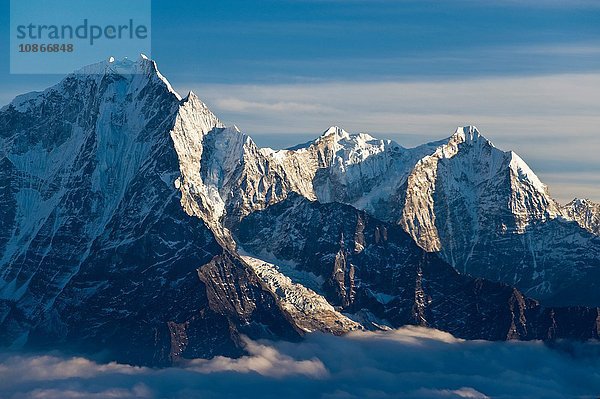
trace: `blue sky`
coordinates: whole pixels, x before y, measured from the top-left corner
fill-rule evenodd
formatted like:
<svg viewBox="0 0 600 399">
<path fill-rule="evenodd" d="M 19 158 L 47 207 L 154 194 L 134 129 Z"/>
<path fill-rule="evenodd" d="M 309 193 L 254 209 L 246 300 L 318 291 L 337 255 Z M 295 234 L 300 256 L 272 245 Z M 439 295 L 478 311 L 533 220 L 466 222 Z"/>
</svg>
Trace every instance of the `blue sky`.
<svg viewBox="0 0 600 399">
<path fill-rule="evenodd" d="M 600 161 L 596 151 L 600 148 L 600 88 L 600 2 L 579 0 L 403 1 L 282 0 L 272 1 L 207 1 L 153 0 L 152 56 L 176 89 L 183 92 L 193 89 L 227 124 L 236 124 L 262 145 L 285 146 L 314 137 L 334 123 L 352 131 L 365 130 L 379 136 L 393 138 L 407 146 L 447 136 L 460 124 L 472 123 L 501 148 L 518 151 L 562 201 L 578 195 L 600 200 Z M 3 56 L 0 60 L 0 103 L 7 103 L 16 93 L 43 88 L 59 80 L 59 76 L 10 76 L 8 59 Z M 0 52 L 8 54 L 9 0 L 2 0 Z"/>
<path fill-rule="evenodd" d="M 154 57 L 176 53 L 179 57 L 161 59 L 161 64 L 166 73 L 201 75 L 206 82 L 259 82 L 346 79 L 352 80 L 413 79 L 443 79 L 495 75 L 517 75 L 562 72 L 584 72 L 600 68 L 600 59 L 584 52 L 565 57 L 557 48 L 574 46 L 592 46 L 600 37 L 600 7 L 564 1 L 575 6 L 562 6 L 560 2 L 524 1 L 525 5 L 508 1 L 327 1 L 306 0 L 285 1 L 255 1 L 220 2 L 209 6 L 198 6 L 196 2 L 154 2 Z M 172 49 L 173 26 L 177 26 L 177 37 L 182 39 L 182 49 Z M 548 50 L 533 54 L 525 50 L 532 47 Z"/>
</svg>

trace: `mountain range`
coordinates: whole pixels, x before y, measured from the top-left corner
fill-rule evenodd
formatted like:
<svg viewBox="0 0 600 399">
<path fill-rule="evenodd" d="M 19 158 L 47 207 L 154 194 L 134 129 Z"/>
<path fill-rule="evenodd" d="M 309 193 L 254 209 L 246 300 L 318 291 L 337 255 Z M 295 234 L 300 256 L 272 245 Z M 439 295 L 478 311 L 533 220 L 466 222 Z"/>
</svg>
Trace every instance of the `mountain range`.
<svg viewBox="0 0 600 399">
<path fill-rule="evenodd" d="M 244 337 L 296 340 L 315 330 L 339 335 L 357 329 L 390 329 L 409 324 L 433 327 L 467 339 L 599 339 L 600 326 L 600 205 L 579 198 L 564 206 L 551 197 L 547 187 L 516 153 L 499 150 L 473 126 L 459 127 L 449 138 L 413 148 L 332 127 L 313 141 L 287 149 L 261 148 L 235 126 L 226 127 L 192 91 L 184 97 L 175 92 L 153 61 L 141 56 L 139 60 L 105 61 L 81 69 L 45 91 L 20 95 L 0 111 L 0 345 L 13 348 L 60 349 L 138 365 L 166 366 L 184 359 L 243 355 Z"/>
</svg>

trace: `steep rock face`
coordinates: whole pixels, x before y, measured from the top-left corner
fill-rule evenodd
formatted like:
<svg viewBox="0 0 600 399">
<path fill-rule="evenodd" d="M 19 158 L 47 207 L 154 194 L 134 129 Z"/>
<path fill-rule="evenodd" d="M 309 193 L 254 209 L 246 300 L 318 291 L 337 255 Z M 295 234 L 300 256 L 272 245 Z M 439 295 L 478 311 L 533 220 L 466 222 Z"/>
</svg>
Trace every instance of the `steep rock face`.
<svg viewBox="0 0 600 399">
<path fill-rule="evenodd" d="M 181 191 L 182 199 L 181 204 L 184 210 L 190 215 L 196 216 L 210 222 L 214 226 L 223 213 L 223 206 L 222 202 L 217 201 L 215 192 L 217 188 L 209 182 L 204 182 L 200 174 L 203 155 L 207 153 L 204 142 L 208 134 L 215 129 L 223 129 L 223 125 L 217 118 L 195 94 L 191 92 L 177 113 L 173 128 L 170 133 L 179 161 L 180 176 L 174 182 L 175 186 Z"/>
<path fill-rule="evenodd" d="M 504 152 L 496 148 L 473 127 L 458 128 L 448 142 L 438 147 L 434 153 L 421 159 L 408 176 L 406 198 L 400 223 L 424 249 L 433 252 L 439 251 L 455 265 L 461 265 L 467 260 L 460 257 L 465 255 L 464 249 L 472 246 L 469 237 L 476 240 L 478 235 L 486 230 L 500 231 L 504 233 L 522 233 L 530 223 L 554 218 L 558 213 L 557 205 L 549 196 L 545 187 L 522 160 L 514 152 Z"/>
<path fill-rule="evenodd" d="M 322 296 L 298 282 L 294 282 L 291 278 L 282 273 L 279 266 L 247 255 L 242 258 L 269 287 L 276 296 L 282 306 L 300 329 L 306 332 L 321 331 L 339 335 L 354 330 L 361 330 L 363 326 L 340 313 Z"/>
<path fill-rule="evenodd" d="M 600 204 L 598 204 L 586 199 L 574 199 L 573 201 L 561 208 L 561 213 L 567 218 L 575 221 L 583 228 L 596 235 L 600 235 Z"/>
<path fill-rule="evenodd" d="M 207 137 L 205 144 L 210 154 L 203 159 L 201 173 L 203 180 L 215 188 L 216 200 L 222 203 L 224 211 L 220 220 L 227 227 L 238 221 L 241 216 L 284 199 L 287 192 L 294 190 L 284 178 L 284 171 L 280 168 L 272 168 L 252 139 L 241 133 L 235 126 L 221 131 L 216 131 Z"/>
<path fill-rule="evenodd" d="M 598 305 L 600 301 L 596 283 L 600 277 L 600 242 L 597 237 L 581 229 L 576 224 L 562 218 L 559 206 L 549 195 L 547 189 L 523 161 L 515 153 L 500 151 L 474 129 L 461 129 L 432 155 L 424 158 L 416 165 L 408 179 L 404 206 L 400 223 L 424 249 L 436 252 L 460 272 L 507 283 L 548 304 L 561 305 Z"/>
<path fill-rule="evenodd" d="M 598 338 L 598 308 L 544 308 L 515 289 L 503 284 L 458 274 L 452 267 L 434 255 L 419 248 L 401 227 L 383 222 L 351 207 L 337 203 L 321 204 L 293 195 L 285 201 L 252 214 L 243 219 L 236 233 L 239 242 L 246 251 L 295 265 L 297 272 L 311 273 L 321 278 L 318 288 L 330 302 L 358 318 L 362 315 L 377 323 L 396 327 L 406 324 L 415 324 L 437 328 L 467 339 L 541 339 L 567 337 Z"/>
<path fill-rule="evenodd" d="M 158 138 L 151 135 L 168 128 L 179 101 L 162 80 L 151 70 L 153 64 L 132 64 L 130 68 L 148 68 L 140 73 L 124 75 L 115 72 L 101 75 L 71 75 L 56 86 L 42 93 L 19 97 L 0 113 L 3 163 L 8 167 L 2 169 L 0 178 L 10 190 L 2 207 L 2 218 L 5 229 L 0 251 L 3 266 L 0 298 L 23 302 L 28 318 L 35 319 L 55 298 L 89 253 L 92 244 L 110 221 L 136 174 L 153 151 L 153 144 Z"/>
<path fill-rule="evenodd" d="M 46 92 L 20 97 L 0 112 L 2 204 L 0 218 L 2 225 L 0 299 L 0 342 L 3 346 L 58 347 L 87 353 L 104 352 L 108 358 L 134 364 L 165 365 L 184 357 L 205 357 L 242 354 L 240 336 L 299 338 L 299 330 L 278 304 L 274 295 L 238 256 L 230 252 L 218 230 L 212 228 L 210 218 L 189 217 L 200 202 L 206 193 L 193 187 L 193 171 L 200 147 L 193 147 L 196 138 L 176 141 L 183 127 L 194 126 L 185 132 L 201 136 L 222 125 L 193 94 L 182 101 L 158 72 L 152 61 L 141 59 L 137 62 L 103 63 L 85 69 L 92 74 L 73 74 Z M 237 287 L 237 297 L 232 297 L 231 287 Z"/>
</svg>

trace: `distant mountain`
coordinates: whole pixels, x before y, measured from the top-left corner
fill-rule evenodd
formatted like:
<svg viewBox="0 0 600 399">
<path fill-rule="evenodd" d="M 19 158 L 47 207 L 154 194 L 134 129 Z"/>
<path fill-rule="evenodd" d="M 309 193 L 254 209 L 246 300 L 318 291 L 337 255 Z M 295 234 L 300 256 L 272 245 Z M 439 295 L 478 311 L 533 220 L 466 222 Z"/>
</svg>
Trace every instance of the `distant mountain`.
<svg viewBox="0 0 600 399">
<path fill-rule="evenodd" d="M 338 334 L 361 328 L 392 328 L 404 324 L 432 325 L 471 339 L 598 338 L 600 254 L 596 220 L 577 206 L 560 207 L 520 157 L 496 149 L 473 128 L 460 128 L 451 138 L 411 149 L 364 134 L 352 135 L 334 126 L 313 142 L 287 150 L 262 149 L 235 127 L 225 127 L 193 92 L 183 98 L 174 91 L 152 61 L 142 57 L 136 61 L 103 62 L 83 68 L 47 90 L 20 96 L 0 112 L 0 346 L 46 349 L 59 348 L 81 353 L 103 353 L 105 358 L 140 365 L 168 365 L 182 358 L 242 355 L 242 334 L 255 338 L 299 339 L 308 331 Z M 562 308 L 543 307 L 527 295 Z M 509 284 L 500 284 L 471 276 L 484 277 Z"/>
<path fill-rule="evenodd" d="M 567 218 L 575 221 L 583 228 L 596 235 L 600 235 L 600 204 L 598 204 L 586 199 L 575 199 L 561 209 L 563 215 Z"/>
</svg>

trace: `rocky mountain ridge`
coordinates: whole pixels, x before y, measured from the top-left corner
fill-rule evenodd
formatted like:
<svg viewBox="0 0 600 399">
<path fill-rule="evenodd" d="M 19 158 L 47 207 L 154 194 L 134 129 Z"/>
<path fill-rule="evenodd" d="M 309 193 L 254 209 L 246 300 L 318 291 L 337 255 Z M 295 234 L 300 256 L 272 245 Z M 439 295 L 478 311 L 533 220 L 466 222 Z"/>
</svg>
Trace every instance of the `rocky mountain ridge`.
<svg viewBox="0 0 600 399">
<path fill-rule="evenodd" d="M 400 226 L 379 221 L 363 211 L 337 203 L 323 204 L 292 194 L 289 198 L 262 211 L 254 212 L 243 220 L 236 231 L 236 238 L 245 251 L 272 259 L 277 263 L 293 264 L 295 270 L 312 275 L 315 290 L 353 319 L 361 320 L 368 329 L 384 326 L 396 328 L 409 323 L 447 331 L 458 337 L 469 339 L 501 340 L 506 339 L 552 339 L 577 336 L 582 339 L 598 338 L 598 309 L 581 307 L 561 308 L 546 308 L 510 286 L 460 274 L 437 256 L 420 248 Z M 571 318 L 580 320 L 575 329 Z"/>
<path fill-rule="evenodd" d="M 229 228 L 251 213 L 283 200 L 292 192 L 323 203 L 339 202 L 364 210 L 380 220 L 401 225 L 424 250 L 436 253 L 462 273 L 506 283 L 518 287 L 530 296 L 552 305 L 595 305 L 600 303 L 600 295 L 595 282 L 600 280 L 600 242 L 596 233 L 585 228 L 585 219 L 576 215 L 576 211 L 569 212 L 551 197 L 546 186 L 516 153 L 499 150 L 473 127 L 458 128 L 451 138 L 409 149 L 404 148 L 390 140 L 378 140 L 366 134 L 350 134 L 334 126 L 313 142 L 285 150 L 259 149 L 250 138 L 236 130 L 239 146 L 235 146 L 237 164 L 220 165 L 203 173 L 224 176 L 216 190 L 218 202 L 224 204 L 223 224 Z"/>
<path fill-rule="evenodd" d="M 468 276 L 477 275 L 518 286 L 535 295 L 571 299 L 556 305 L 597 304 L 598 238 L 593 232 L 593 219 L 578 217 L 581 207 L 561 208 L 519 157 L 496 149 L 473 128 L 461 128 L 449 139 L 409 149 L 388 140 L 378 140 L 366 134 L 354 135 L 334 126 L 313 142 L 286 150 L 260 148 L 236 127 L 226 127 L 193 92 L 184 97 L 176 93 L 151 60 L 101 62 L 83 69 L 43 92 L 19 96 L 0 112 L 0 346 L 58 348 L 81 353 L 104 353 L 106 359 L 144 365 L 166 365 L 188 358 L 243 354 L 242 334 L 255 338 L 300 339 L 306 332 L 321 331 L 338 334 L 360 328 L 392 328 L 406 323 L 437 326 L 468 338 L 507 339 L 557 338 L 597 338 L 599 316 L 595 307 L 546 308 L 508 286 Z M 297 202 L 320 201 L 336 220 L 321 219 L 318 225 L 297 225 L 298 220 L 286 220 L 286 226 L 273 226 L 261 246 L 244 253 L 234 240 L 251 221 L 282 208 L 290 212 L 307 207 Z M 276 251 L 279 237 L 292 242 L 315 242 L 303 253 L 296 253 L 287 261 L 266 258 L 254 250 Z M 336 231 L 350 222 L 356 229 L 352 245 Z M 368 226 L 380 226 L 366 235 L 358 232 L 357 208 Z M 318 267 L 334 268 L 334 274 L 300 265 L 318 254 Z M 397 280 L 392 290 L 377 286 L 385 274 Z M 387 249 L 380 249 L 390 230 L 400 239 Z M 455 301 L 464 302 L 457 315 L 441 311 Z M 502 258 L 493 250 L 498 242 L 506 242 L 499 251 L 511 251 Z M 453 284 L 444 287 L 436 272 L 443 273 Z M 393 259 L 412 253 L 400 268 Z M 505 259 L 499 266 L 489 260 Z M 503 314 L 497 322 L 490 314 Z M 539 255 L 548 247 L 551 255 Z"/>
</svg>

